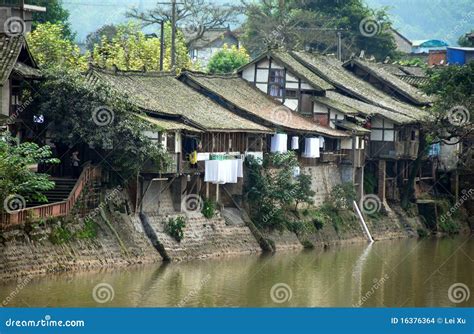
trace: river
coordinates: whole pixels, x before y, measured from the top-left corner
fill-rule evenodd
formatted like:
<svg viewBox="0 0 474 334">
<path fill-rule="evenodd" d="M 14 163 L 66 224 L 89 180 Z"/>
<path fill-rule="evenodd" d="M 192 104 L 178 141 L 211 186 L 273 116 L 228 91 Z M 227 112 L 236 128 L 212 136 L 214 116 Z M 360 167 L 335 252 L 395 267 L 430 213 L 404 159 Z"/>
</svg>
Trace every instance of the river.
<svg viewBox="0 0 474 334">
<path fill-rule="evenodd" d="M 337 307 L 350 307 L 355 306 L 374 307 L 474 306 L 474 295 L 467 299 L 467 293 L 474 293 L 474 238 L 470 236 L 452 238 L 415 240 L 415 239 L 380 241 L 370 245 L 361 243 L 299 252 L 281 252 L 274 255 L 253 255 L 128 268 L 103 271 L 61 274 L 0 284 L 0 299 L 6 306 L 37 307 L 172 307 L 176 306 L 205 307 Z"/>
</svg>

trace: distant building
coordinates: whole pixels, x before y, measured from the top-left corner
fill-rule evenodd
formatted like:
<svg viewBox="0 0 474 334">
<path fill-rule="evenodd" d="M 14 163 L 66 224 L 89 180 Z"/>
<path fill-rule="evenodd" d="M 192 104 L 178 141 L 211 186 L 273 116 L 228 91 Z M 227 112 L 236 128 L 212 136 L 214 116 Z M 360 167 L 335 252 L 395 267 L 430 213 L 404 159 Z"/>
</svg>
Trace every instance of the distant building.
<svg viewBox="0 0 474 334">
<path fill-rule="evenodd" d="M 474 47 L 448 47 L 447 50 L 447 62 L 450 64 L 454 64 L 463 65 L 469 63 L 469 62 L 474 60 Z"/>
<path fill-rule="evenodd" d="M 185 33 L 186 42 L 187 42 L 191 59 L 195 62 L 199 62 L 203 66 L 207 66 L 210 59 L 214 54 L 223 48 L 226 43 L 229 47 L 233 46 L 240 47 L 238 36 L 238 33 L 231 31 L 229 27 L 225 28 L 220 28 L 210 29 L 204 32 L 203 36 L 199 39 L 195 41 L 192 41 L 193 37 L 193 33 Z"/>
<path fill-rule="evenodd" d="M 441 65 L 445 65 L 447 61 L 446 58 L 446 50 L 432 50 L 429 52 L 428 59 L 428 65 L 431 66 Z"/>
<path fill-rule="evenodd" d="M 405 53 L 411 53 L 412 51 L 412 42 L 398 31 L 392 28 L 390 31 L 392 35 L 393 36 L 397 47 L 396 48 L 397 51 Z"/>
<path fill-rule="evenodd" d="M 424 53 L 428 53 L 433 50 L 444 50 L 448 47 L 448 43 L 444 41 L 435 39 L 429 39 L 425 40 L 418 40 L 412 41 L 412 51 L 410 52 L 417 54 Z"/>
</svg>

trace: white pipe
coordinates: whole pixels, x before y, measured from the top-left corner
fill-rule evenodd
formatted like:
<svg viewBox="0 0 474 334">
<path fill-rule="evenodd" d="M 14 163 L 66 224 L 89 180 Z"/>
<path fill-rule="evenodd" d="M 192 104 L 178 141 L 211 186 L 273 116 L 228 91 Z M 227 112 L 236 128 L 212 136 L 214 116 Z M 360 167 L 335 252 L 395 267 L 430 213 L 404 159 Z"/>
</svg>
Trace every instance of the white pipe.
<svg viewBox="0 0 474 334">
<path fill-rule="evenodd" d="M 362 224 L 363 229 L 365 232 L 370 243 L 373 243 L 374 241 L 369 230 L 367 225 L 361 212 L 355 200 L 354 199 L 353 203 L 356 211 Z"/>
</svg>

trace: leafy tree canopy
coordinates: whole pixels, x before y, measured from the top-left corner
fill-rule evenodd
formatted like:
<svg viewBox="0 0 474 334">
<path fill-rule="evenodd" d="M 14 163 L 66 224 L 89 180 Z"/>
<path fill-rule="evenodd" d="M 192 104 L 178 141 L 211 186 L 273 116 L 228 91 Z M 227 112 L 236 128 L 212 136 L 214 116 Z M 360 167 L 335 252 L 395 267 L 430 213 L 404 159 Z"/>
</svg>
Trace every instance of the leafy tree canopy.
<svg viewBox="0 0 474 334">
<path fill-rule="evenodd" d="M 40 147 L 34 143 L 27 142 L 19 144 L 16 139 L 11 137 L 8 131 L 0 133 L 0 198 L 1 202 L 0 211 L 21 209 L 25 207 L 25 202 L 30 200 L 35 201 L 48 201 L 42 192 L 54 188 L 54 182 L 50 181 L 48 175 L 32 172 L 28 166 L 40 163 L 58 163 L 59 160 L 51 158 L 51 150 L 49 146 Z"/>
<path fill-rule="evenodd" d="M 246 4 L 247 19 L 244 25 L 244 43 L 253 55 L 260 52 L 266 47 L 276 45 L 294 49 L 312 49 L 322 52 L 337 52 L 337 30 L 341 30 L 343 56 L 347 57 L 354 53 L 358 53 L 363 50 L 379 59 L 395 55 L 395 43 L 389 31 L 391 24 L 384 8 L 376 11 L 369 8 L 360 0 L 342 0 L 338 1 L 326 0 L 289 1 L 267 0 L 262 0 L 255 2 L 250 2 Z"/>
<path fill-rule="evenodd" d="M 157 131 L 162 130 L 141 121 L 136 115 L 140 112 L 128 98 L 118 93 L 106 85 L 99 82 L 92 84 L 80 73 L 62 68 L 52 68 L 45 71 L 46 79 L 34 90 L 40 92 L 36 98 L 39 104 L 39 113 L 43 114 L 53 141 L 73 146 L 79 143 L 84 143 L 104 157 L 103 168 L 118 171 L 123 182 L 133 175 L 147 162 L 150 161 L 164 168 L 169 161 L 168 156 L 160 146 L 151 142 L 149 138 L 144 135 L 146 131 Z"/>
<path fill-rule="evenodd" d="M 142 32 L 137 24 L 130 22 L 129 23 L 117 26 L 115 35 L 111 38 L 106 35 L 102 35 L 100 43 L 95 45 L 92 57 L 95 65 L 109 68 L 115 65 L 122 70 L 143 70 L 145 66 L 147 70 L 159 71 L 160 57 L 160 39 L 155 37 L 148 37 Z M 176 63 L 177 69 L 190 68 L 191 62 L 182 32 L 177 31 L 176 40 Z M 168 22 L 165 26 L 165 47 L 164 70 L 171 70 L 171 26 Z"/>
<path fill-rule="evenodd" d="M 254 159 L 248 161 L 249 172 L 245 187 L 246 195 L 251 206 L 250 211 L 253 220 L 259 227 L 282 230 L 289 227 L 288 222 L 285 215 L 285 211 L 291 206 L 296 210 L 299 203 L 304 203 L 311 204 L 314 193 L 310 188 L 311 184 L 311 180 L 310 176 L 302 173 L 298 176 L 294 176 L 295 168 L 298 168 L 298 162 L 294 152 L 290 152 L 283 154 L 267 154 L 261 162 Z"/>
<path fill-rule="evenodd" d="M 75 33 L 72 32 L 70 24 L 68 21 L 69 17 L 69 11 L 64 8 L 60 0 L 28 0 L 28 4 L 46 7 L 46 12 L 33 12 L 33 30 L 39 25 L 47 22 L 55 24 L 61 24 L 63 27 L 62 34 L 63 32 L 63 37 L 73 41 L 75 37 Z"/>
<path fill-rule="evenodd" d="M 208 64 L 208 71 L 211 73 L 231 73 L 235 70 L 249 62 L 250 57 L 245 48 L 238 48 L 234 45 L 230 48 L 225 44 L 223 49 L 214 54 L 211 58 Z"/>
<path fill-rule="evenodd" d="M 471 32 L 463 35 L 459 37 L 458 42 L 459 45 L 463 47 L 474 47 L 474 40 L 471 36 L 471 38 L 468 37 L 468 35 L 472 35 L 474 34 L 474 30 L 471 30 Z"/>
<path fill-rule="evenodd" d="M 64 37 L 64 31 L 65 27 L 61 24 L 48 23 L 38 24 L 35 30 L 30 33 L 27 37 L 29 47 L 35 59 L 41 67 L 47 68 L 54 67 L 62 67 L 73 68 L 81 70 L 87 69 L 87 64 L 88 54 L 81 55 L 79 47 L 68 39 Z"/>
</svg>

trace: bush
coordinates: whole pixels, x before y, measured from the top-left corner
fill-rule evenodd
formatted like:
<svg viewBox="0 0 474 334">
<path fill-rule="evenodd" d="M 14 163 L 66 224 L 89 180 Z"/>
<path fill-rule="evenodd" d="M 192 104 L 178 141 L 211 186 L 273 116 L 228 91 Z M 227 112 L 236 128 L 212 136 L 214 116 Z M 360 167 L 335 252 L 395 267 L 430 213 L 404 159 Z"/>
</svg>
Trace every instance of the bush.
<svg viewBox="0 0 474 334">
<path fill-rule="evenodd" d="M 97 224 L 94 220 L 90 218 L 86 218 L 84 222 L 85 226 L 82 230 L 75 233 L 75 237 L 78 239 L 93 239 L 97 237 Z"/>
<path fill-rule="evenodd" d="M 420 239 L 421 238 L 426 238 L 428 236 L 428 232 L 424 229 L 420 228 L 417 229 L 417 233 Z"/>
<path fill-rule="evenodd" d="M 179 242 L 183 239 L 184 235 L 184 231 L 183 230 L 186 225 L 185 221 L 185 217 L 180 216 L 176 218 L 170 218 L 166 224 L 165 222 L 165 233 L 166 233 L 172 237 L 178 242 Z"/>
<path fill-rule="evenodd" d="M 205 217 L 209 219 L 215 216 L 216 205 L 215 202 L 214 202 L 209 199 L 205 199 L 203 206 L 202 213 L 204 216 Z"/>
<path fill-rule="evenodd" d="M 49 239 L 53 244 L 58 245 L 66 243 L 72 240 L 73 238 L 73 234 L 68 230 L 66 226 L 58 226 L 54 227 L 49 237 Z"/>
</svg>

